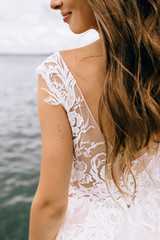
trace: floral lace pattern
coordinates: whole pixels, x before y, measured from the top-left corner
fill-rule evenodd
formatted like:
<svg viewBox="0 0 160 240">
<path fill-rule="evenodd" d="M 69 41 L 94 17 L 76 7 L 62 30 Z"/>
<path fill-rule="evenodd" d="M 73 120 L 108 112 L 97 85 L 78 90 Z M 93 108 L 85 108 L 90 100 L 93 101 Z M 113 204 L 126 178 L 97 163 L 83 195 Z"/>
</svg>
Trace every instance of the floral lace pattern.
<svg viewBox="0 0 160 240">
<path fill-rule="evenodd" d="M 160 239 L 160 151 L 153 151 L 152 155 L 145 154 L 136 160 L 137 164 L 134 165 L 133 170 L 135 174 L 137 183 L 137 190 L 135 199 L 125 199 L 117 190 L 112 180 L 108 180 L 112 195 L 108 192 L 105 181 L 105 160 L 106 156 L 105 149 L 104 140 L 99 127 L 90 111 L 88 106 L 76 81 L 69 70 L 59 52 L 55 52 L 45 60 L 35 71 L 42 76 L 46 83 L 48 88 L 44 90 L 48 93 L 48 97 L 44 101 L 49 104 L 54 105 L 62 105 L 67 114 L 69 122 L 71 127 L 74 150 L 69 191 L 69 203 L 64 222 L 57 236 L 56 240 L 118 240 L 122 239 L 127 240 L 138 239 L 136 240 L 153 239 L 157 240 Z M 144 170 L 137 174 L 138 162 L 146 160 L 150 162 Z M 129 182 L 131 190 L 133 186 L 133 181 L 130 175 Z"/>
</svg>

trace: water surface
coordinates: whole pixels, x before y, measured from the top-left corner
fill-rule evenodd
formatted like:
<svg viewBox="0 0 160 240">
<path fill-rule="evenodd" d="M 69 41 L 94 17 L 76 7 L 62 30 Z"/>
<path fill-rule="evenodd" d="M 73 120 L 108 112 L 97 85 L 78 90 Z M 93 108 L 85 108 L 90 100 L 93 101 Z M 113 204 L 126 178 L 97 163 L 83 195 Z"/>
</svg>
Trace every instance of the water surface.
<svg viewBox="0 0 160 240">
<path fill-rule="evenodd" d="M 31 202 L 35 193 L 39 177 L 41 152 L 41 141 L 40 130 L 37 111 L 37 77 L 35 73 L 35 68 L 44 60 L 46 56 L 0 56 L 0 240 L 23 240 L 28 239 L 28 227 Z"/>
</svg>

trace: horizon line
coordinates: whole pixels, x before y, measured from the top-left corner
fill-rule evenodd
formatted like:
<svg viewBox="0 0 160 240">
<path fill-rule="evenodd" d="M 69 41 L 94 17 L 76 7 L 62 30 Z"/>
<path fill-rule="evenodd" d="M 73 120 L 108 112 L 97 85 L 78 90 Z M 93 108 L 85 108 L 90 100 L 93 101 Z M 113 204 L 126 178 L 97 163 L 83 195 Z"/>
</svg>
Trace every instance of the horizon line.
<svg viewBox="0 0 160 240">
<path fill-rule="evenodd" d="M 54 52 L 48 52 L 44 53 L 0 53 L 0 56 L 43 56 L 50 55 Z"/>
</svg>

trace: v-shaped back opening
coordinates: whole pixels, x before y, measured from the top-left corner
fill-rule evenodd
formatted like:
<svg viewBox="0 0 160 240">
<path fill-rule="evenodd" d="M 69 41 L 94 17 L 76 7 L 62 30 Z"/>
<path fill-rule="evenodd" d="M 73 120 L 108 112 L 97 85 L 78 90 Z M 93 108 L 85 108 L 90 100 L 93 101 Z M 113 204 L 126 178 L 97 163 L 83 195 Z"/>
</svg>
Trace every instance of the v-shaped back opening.
<svg viewBox="0 0 160 240">
<path fill-rule="evenodd" d="M 95 124 L 99 132 L 102 134 L 101 129 L 100 131 L 100 126 L 99 125 L 95 119 L 95 118 L 92 113 L 85 99 L 84 95 L 83 95 L 81 90 L 76 80 L 73 76 L 73 75 L 69 69 L 68 65 L 67 65 L 62 56 L 60 53 L 61 52 L 57 52 L 59 55 L 61 59 L 67 70 L 71 75 L 73 79 L 74 80 L 79 92 L 85 103 L 87 109 Z"/>
</svg>

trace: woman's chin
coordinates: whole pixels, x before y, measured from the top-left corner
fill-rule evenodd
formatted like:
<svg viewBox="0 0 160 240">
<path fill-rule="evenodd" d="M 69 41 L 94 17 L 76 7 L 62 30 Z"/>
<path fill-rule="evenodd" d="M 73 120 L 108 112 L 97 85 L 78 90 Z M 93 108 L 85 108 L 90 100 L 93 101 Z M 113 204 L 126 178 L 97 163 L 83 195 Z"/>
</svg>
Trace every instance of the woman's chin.
<svg viewBox="0 0 160 240">
<path fill-rule="evenodd" d="M 81 34 L 91 29 L 92 28 L 73 28 L 70 26 L 69 26 L 71 31 L 75 34 Z"/>
</svg>

